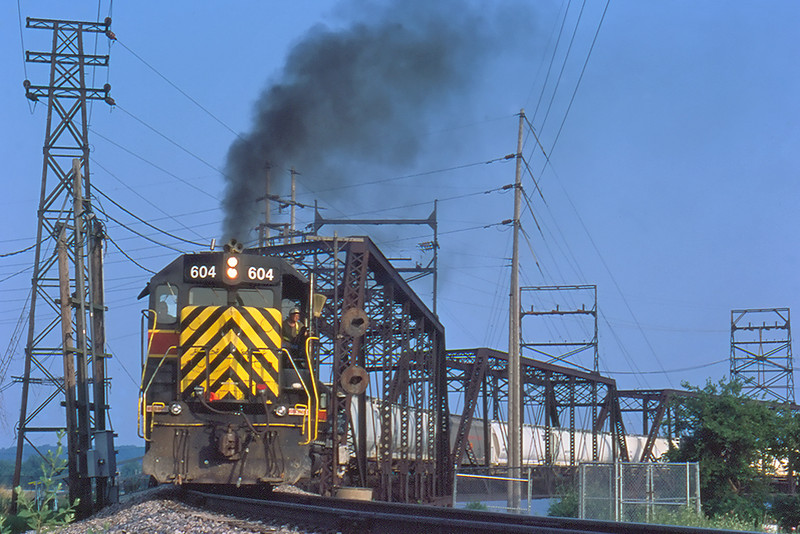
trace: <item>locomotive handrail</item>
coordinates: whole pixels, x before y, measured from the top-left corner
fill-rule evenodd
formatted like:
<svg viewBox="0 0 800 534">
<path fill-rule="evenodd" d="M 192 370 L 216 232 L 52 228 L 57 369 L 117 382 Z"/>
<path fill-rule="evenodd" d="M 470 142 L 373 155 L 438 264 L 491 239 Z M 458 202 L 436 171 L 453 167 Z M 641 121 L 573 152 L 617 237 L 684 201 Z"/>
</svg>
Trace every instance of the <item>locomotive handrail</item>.
<svg viewBox="0 0 800 534">
<path fill-rule="evenodd" d="M 151 417 L 149 428 L 149 435 L 152 435 L 152 433 L 155 421 L 155 417 Z M 151 406 L 159 406 L 162 408 L 166 408 L 166 403 L 160 402 L 154 402 Z M 147 428 L 145 428 L 144 436 L 141 436 L 147 441 L 153 441 L 147 438 L 147 431 L 146 433 Z M 146 408 L 146 401 L 145 403 L 145 410 Z"/>
<path fill-rule="evenodd" d="M 152 384 L 155 376 L 171 350 L 176 349 L 176 357 L 177 355 L 177 346 L 173 345 L 168 348 L 162 356 L 148 383 L 146 387 L 142 390 L 144 395 L 146 395 L 147 391 Z M 142 381 L 143 386 L 145 374 L 146 368 L 143 368 Z"/>
<path fill-rule="evenodd" d="M 144 439 L 144 434 L 142 430 L 142 420 L 144 416 L 143 400 L 141 392 L 138 399 L 137 422 L 137 436 Z"/>
<path fill-rule="evenodd" d="M 173 345 L 167 349 L 154 370 L 146 387 L 140 386 L 140 408 L 137 414 L 137 435 L 146 441 L 150 441 L 147 436 L 146 428 L 142 429 L 145 425 L 142 422 L 146 421 L 147 393 L 155 377 L 170 351 L 175 349 L 177 354 L 177 348 L 179 347 Z M 146 371 L 146 366 L 142 365 L 142 386 L 144 382 Z"/>
<path fill-rule="evenodd" d="M 309 401 L 304 419 L 303 427 L 305 430 L 305 419 L 307 415 L 309 417 L 308 424 L 308 441 L 299 444 L 307 444 L 311 442 L 311 422 L 310 418 L 311 406 L 311 395 L 307 386 L 301 375 L 299 370 L 295 364 L 290 352 L 285 348 L 281 348 L 281 351 L 285 353 L 288 358 L 288 360 L 291 364 L 297 375 Z M 312 377 L 312 383 L 313 381 L 313 375 Z"/>
<path fill-rule="evenodd" d="M 319 394 L 317 386 L 317 382 L 314 375 L 314 371 L 311 360 L 311 341 L 315 340 L 319 341 L 319 338 L 314 336 L 309 336 L 306 340 L 306 357 L 311 376 L 312 386 L 314 394 L 314 435 L 313 440 L 316 440 L 318 436 L 319 414 Z M 309 444 L 311 440 L 309 435 Z"/>
<path fill-rule="evenodd" d="M 142 310 L 142 324 L 141 328 L 143 333 L 145 329 L 144 321 L 149 318 L 148 314 L 152 313 L 153 317 L 153 324 L 154 330 L 156 325 L 158 316 L 157 311 L 151 309 Z M 149 354 L 152 346 L 152 341 L 154 336 L 148 335 L 148 339 L 147 348 L 146 354 Z M 140 364 L 144 370 L 145 355 L 144 351 L 140 355 Z"/>
<path fill-rule="evenodd" d="M 139 404 L 137 412 L 137 436 L 145 439 L 144 432 L 142 423 L 146 416 L 145 414 L 146 404 L 143 400 L 142 387 L 144 381 L 145 365 L 145 354 L 149 354 L 152 346 L 153 336 L 150 336 L 148 331 L 147 349 L 140 352 L 140 366 L 142 370 L 142 380 L 140 386 L 140 391 L 138 401 Z M 146 327 L 145 321 L 149 319 L 149 314 L 153 314 L 153 327 L 157 321 L 157 312 L 152 309 L 141 310 L 142 317 L 141 324 L 141 330 L 140 335 L 144 334 Z M 144 349 L 143 345 L 141 348 Z"/>
</svg>

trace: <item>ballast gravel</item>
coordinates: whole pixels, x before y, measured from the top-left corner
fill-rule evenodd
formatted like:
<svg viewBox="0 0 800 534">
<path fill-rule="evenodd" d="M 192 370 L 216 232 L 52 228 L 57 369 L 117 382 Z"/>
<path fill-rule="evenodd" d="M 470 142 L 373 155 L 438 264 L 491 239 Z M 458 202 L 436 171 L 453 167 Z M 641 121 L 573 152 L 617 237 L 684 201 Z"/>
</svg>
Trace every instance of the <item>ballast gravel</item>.
<svg viewBox="0 0 800 534">
<path fill-rule="evenodd" d="M 134 494 L 122 499 L 121 503 L 109 506 L 90 518 L 53 531 L 63 534 L 112 533 L 121 534 L 213 534 L 223 533 L 236 534 L 312 534 L 307 531 L 297 530 L 283 526 L 278 526 L 246 521 L 209 512 L 173 499 L 178 493 L 172 486 L 155 488 Z"/>
</svg>

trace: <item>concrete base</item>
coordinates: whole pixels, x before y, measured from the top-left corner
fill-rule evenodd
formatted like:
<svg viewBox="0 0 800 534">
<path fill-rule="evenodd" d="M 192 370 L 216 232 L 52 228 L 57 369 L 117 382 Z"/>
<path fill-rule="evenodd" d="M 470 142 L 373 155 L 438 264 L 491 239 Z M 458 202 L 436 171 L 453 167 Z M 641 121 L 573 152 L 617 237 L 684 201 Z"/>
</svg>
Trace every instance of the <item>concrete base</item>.
<svg viewBox="0 0 800 534">
<path fill-rule="evenodd" d="M 336 494 L 336 498 L 353 500 L 370 501 L 373 499 L 373 488 L 355 487 L 342 487 L 337 489 Z"/>
</svg>

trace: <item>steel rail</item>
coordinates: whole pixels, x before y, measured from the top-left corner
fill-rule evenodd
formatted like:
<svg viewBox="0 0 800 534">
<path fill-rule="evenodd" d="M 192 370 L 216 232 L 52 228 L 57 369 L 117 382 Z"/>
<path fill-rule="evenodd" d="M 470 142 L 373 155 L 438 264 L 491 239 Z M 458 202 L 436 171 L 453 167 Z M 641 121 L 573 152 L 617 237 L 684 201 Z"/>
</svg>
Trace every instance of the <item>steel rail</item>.
<svg viewBox="0 0 800 534">
<path fill-rule="evenodd" d="M 392 533 L 415 534 L 493 534 L 498 533 L 529 534 L 707 534 L 729 532 L 723 530 L 667 525 L 628 523 L 567 518 L 543 517 L 407 504 L 339 499 L 309 495 L 274 493 L 264 499 L 246 498 L 186 490 L 184 499 L 207 510 L 233 515 L 238 518 L 269 523 L 291 524 L 299 528 L 307 528 L 325 532 L 339 532 L 343 534 Z"/>
</svg>

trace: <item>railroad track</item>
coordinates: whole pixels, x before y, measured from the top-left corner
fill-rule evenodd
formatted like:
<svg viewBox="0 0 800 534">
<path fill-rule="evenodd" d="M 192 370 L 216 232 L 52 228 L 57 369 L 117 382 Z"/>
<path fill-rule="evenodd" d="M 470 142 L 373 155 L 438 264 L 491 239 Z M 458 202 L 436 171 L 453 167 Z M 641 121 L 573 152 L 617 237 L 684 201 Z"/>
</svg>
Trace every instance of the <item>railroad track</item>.
<svg viewBox="0 0 800 534">
<path fill-rule="evenodd" d="M 722 533 L 727 531 L 686 527 L 601 521 L 518 515 L 397 503 L 346 500 L 315 496 L 290 494 L 273 494 L 267 499 L 242 498 L 187 490 L 185 499 L 208 510 L 228 514 L 241 519 L 271 523 L 277 522 L 320 532 L 339 532 L 343 534 L 392 533 L 415 534 L 451 534 L 527 533 L 548 534 L 665 534 L 669 533 L 680 534 Z"/>
</svg>

